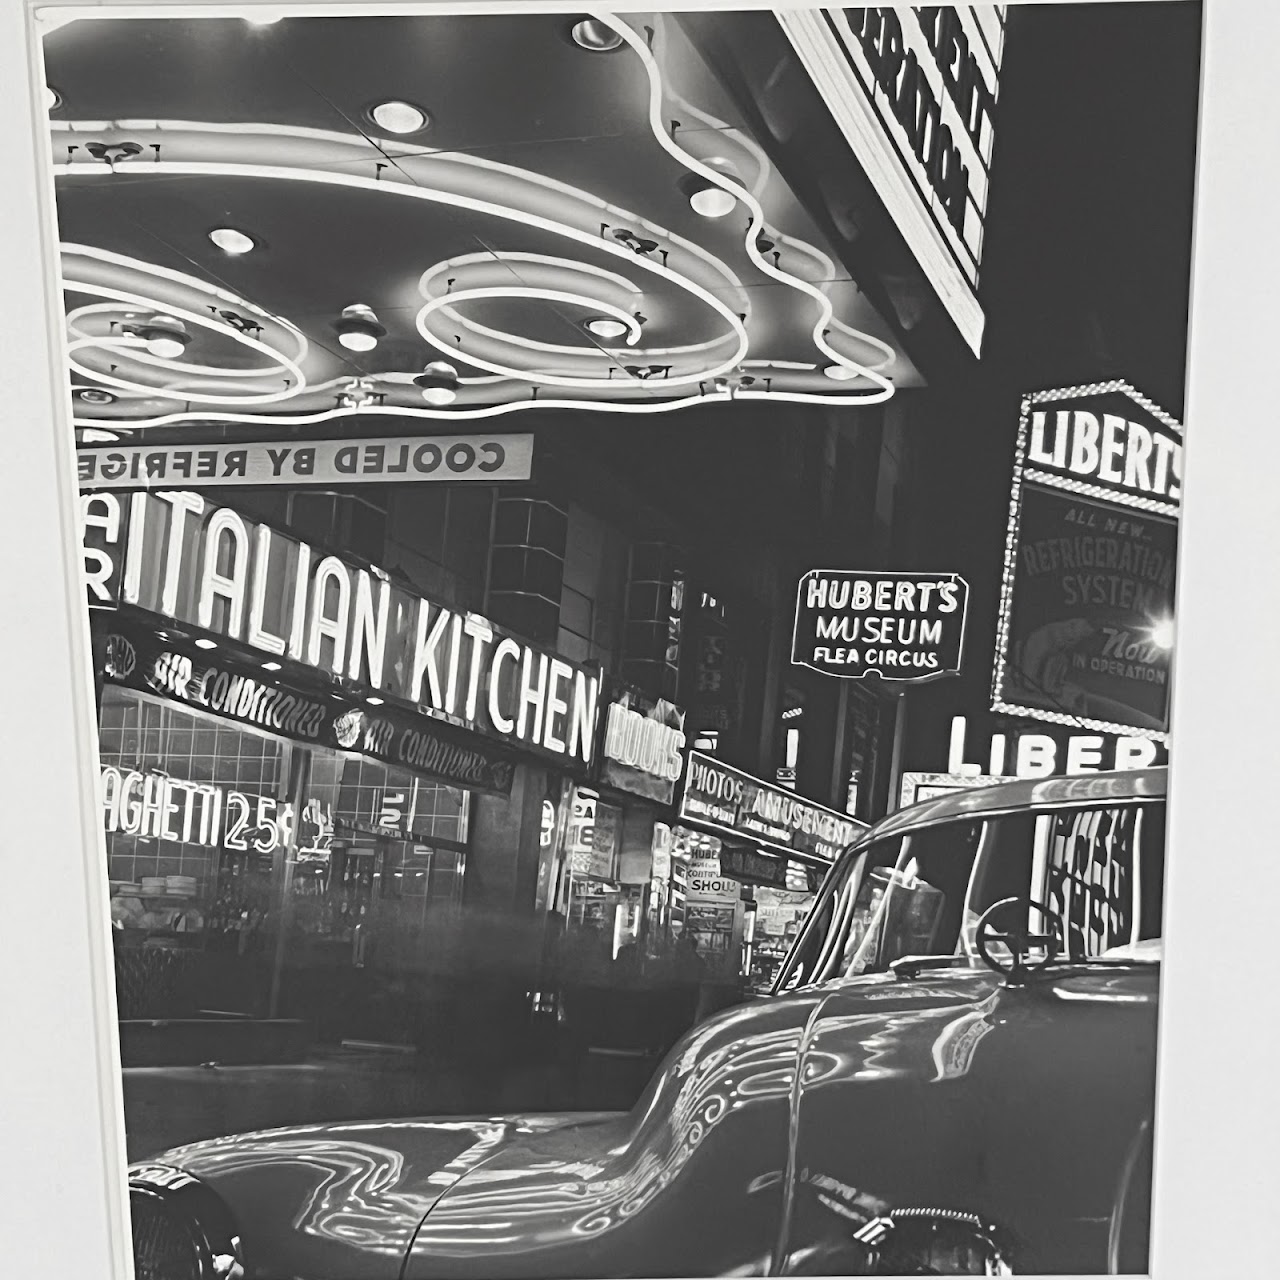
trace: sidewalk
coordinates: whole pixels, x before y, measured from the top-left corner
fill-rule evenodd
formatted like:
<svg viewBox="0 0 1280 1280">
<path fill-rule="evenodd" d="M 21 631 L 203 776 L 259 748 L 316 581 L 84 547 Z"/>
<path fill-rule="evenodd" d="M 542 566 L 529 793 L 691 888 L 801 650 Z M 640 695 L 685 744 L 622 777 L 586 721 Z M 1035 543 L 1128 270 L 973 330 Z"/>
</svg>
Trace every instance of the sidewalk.
<svg viewBox="0 0 1280 1280">
<path fill-rule="evenodd" d="M 656 1067 L 653 1061 L 590 1057 L 576 1074 L 554 1064 L 516 1066 L 499 1073 L 492 1082 L 477 1081 L 471 1072 L 429 1064 L 415 1055 L 342 1048 L 317 1050 L 305 1064 L 280 1066 L 181 1067 L 131 1068 L 122 1072 L 129 1160 L 145 1159 L 173 1146 L 237 1132 L 307 1123 L 435 1115 L 481 1114 L 557 1110 L 619 1110 L 631 1107 Z"/>
</svg>

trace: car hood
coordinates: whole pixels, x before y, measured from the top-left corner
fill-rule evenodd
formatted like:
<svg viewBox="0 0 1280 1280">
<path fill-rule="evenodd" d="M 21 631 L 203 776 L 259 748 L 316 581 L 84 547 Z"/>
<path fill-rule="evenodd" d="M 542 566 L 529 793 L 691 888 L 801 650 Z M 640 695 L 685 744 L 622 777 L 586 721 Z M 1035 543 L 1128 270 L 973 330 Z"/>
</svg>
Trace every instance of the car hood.
<svg viewBox="0 0 1280 1280">
<path fill-rule="evenodd" d="M 619 1120 L 617 1113 L 569 1113 L 520 1116 L 421 1119 L 305 1125 L 229 1136 L 175 1148 L 144 1163 L 181 1168 L 215 1190 L 229 1206 L 245 1248 L 248 1276 L 385 1280 L 397 1277 L 416 1230 L 441 1195 L 470 1171 L 510 1145 L 558 1129 L 597 1130 Z"/>
<path fill-rule="evenodd" d="M 1009 992 L 989 970 L 962 967 L 902 980 L 888 974 L 757 1001 L 720 1013 L 687 1034 L 668 1055 L 634 1109 L 627 1113 L 574 1113 L 313 1125 L 232 1136 L 175 1149 L 149 1161 L 181 1168 L 211 1186 L 228 1203 L 244 1243 L 249 1276 L 283 1280 L 463 1280 L 467 1277 L 690 1274 L 689 1195 L 695 1195 L 705 1220 L 726 1225 L 694 1272 L 759 1274 L 751 1229 L 784 1179 L 790 1142 L 788 1118 L 800 1053 L 805 1051 L 807 1087 L 821 1088 L 828 1069 L 852 1083 L 865 1078 L 881 1085 L 868 1099 L 882 1108 L 887 1084 L 911 1094 L 942 1080 L 958 1082 L 982 1067 L 992 1027 L 1017 1023 L 1031 1035 L 1012 1038 L 1021 1073 L 1038 1069 L 1037 1044 L 1064 1014 L 1108 1016 L 1156 1001 L 1158 966 L 1121 964 L 1098 968 L 1064 967 L 1045 974 L 1029 989 Z M 806 1051 L 820 1014 L 842 1041 L 835 1055 Z"/>
</svg>

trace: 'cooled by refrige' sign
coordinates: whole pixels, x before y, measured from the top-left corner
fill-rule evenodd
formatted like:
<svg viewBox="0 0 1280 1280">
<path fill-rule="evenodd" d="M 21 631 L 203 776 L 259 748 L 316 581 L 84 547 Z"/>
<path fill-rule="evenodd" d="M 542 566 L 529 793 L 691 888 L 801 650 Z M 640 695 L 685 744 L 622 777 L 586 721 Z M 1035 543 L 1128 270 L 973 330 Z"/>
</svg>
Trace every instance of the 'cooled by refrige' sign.
<svg viewBox="0 0 1280 1280">
<path fill-rule="evenodd" d="M 418 481 L 476 481 L 491 482 L 529 479 L 533 446 L 532 434 L 492 436 L 456 436 L 406 440 L 401 438 L 291 442 L 145 446 L 122 445 L 81 447 L 78 451 L 79 484 L 82 490 L 151 488 L 179 484 L 205 488 L 213 486 L 398 483 Z"/>
<path fill-rule="evenodd" d="M 679 812 L 679 818 L 732 835 L 745 836 L 767 846 L 830 861 L 864 829 L 863 825 L 844 815 L 744 773 L 698 751 L 690 751 Z"/>
<path fill-rule="evenodd" d="M 599 675 L 508 634 L 484 618 L 437 603 L 393 583 L 386 572 L 330 555 L 191 492 L 119 494 L 108 492 L 80 495 L 89 603 L 108 604 L 119 601 L 232 639 L 266 655 L 282 657 L 395 697 L 470 729 L 569 761 L 593 762 L 599 698 Z"/>
<path fill-rule="evenodd" d="M 875 673 L 886 681 L 920 683 L 959 671 L 968 598 L 968 584 L 955 574 L 887 573 L 813 569 L 802 577 L 798 588 L 791 662 L 834 676 L 857 679 Z"/>
<path fill-rule="evenodd" d="M 1015 466 L 992 698 L 993 710 L 1111 733 L 1136 733 L 1161 739 L 1167 734 L 1182 447 L 1182 426 L 1123 382 L 1037 393 L 1024 399 Z"/>
</svg>

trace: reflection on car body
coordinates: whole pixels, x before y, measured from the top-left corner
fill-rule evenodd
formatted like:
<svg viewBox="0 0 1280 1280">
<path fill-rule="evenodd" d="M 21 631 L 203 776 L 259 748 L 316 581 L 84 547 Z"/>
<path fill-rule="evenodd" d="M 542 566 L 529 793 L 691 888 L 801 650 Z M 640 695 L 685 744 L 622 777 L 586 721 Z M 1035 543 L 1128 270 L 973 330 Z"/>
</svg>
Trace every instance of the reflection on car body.
<svg viewBox="0 0 1280 1280">
<path fill-rule="evenodd" d="M 1145 1270 L 1164 850 L 1163 771 L 1007 784 L 930 801 L 883 820 L 838 860 L 780 972 L 774 994 L 714 1016 L 677 1043 L 631 1113 L 318 1125 L 217 1139 L 172 1151 L 132 1171 L 139 1280 L 243 1276 L 266 1280 L 465 1280 L 469 1277 L 728 1275 L 1101 1273 Z M 175 1196 L 164 1171 L 177 1169 L 203 1200 Z"/>
</svg>

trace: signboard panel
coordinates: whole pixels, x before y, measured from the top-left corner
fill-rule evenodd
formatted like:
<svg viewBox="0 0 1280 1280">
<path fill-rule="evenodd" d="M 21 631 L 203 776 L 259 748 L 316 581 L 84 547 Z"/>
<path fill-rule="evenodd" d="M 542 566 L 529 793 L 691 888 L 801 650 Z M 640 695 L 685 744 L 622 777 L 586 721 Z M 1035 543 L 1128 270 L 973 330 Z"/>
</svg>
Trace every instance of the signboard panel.
<svg viewBox="0 0 1280 1280">
<path fill-rule="evenodd" d="M 88 446 L 77 449 L 79 479 L 81 490 L 191 488 L 201 490 L 215 486 L 336 485 L 419 482 L 520 481 L 530 478 L 533 449 L 533 434 L 506 434 L 373 439 L 228 443 L 189 445 L 130 445 Z"/>
<path fill-rule="evenodd" d="M 689 753 L 678 818 L 732 836 L 747 837 L 757 843 L 815 861 L 830 862 L 865 829 L 864 824 L 784 789 L 756 778 L 695 750 Z"/>
<path fill-rule="evenodd" d="M 874 674 L 892 683 L 922 683 L 960 671 L 968 597 L 968 584 L 952 573 L 894 573 L 812 569 L 802 577 L 798 587 L 791 662 L 838 678 L 857 679 Z"/>
<path fill-rule="evenodd" d="M 321 550 L 189 491 L 121 494 L 106 491 L 82 497 L 93 509 L 93 523 L 85 522 L 85 575 L 90 601 L 103 605 L 120 603 L 242 644 L 267 656 L 309 668 L 331 685 L 356 684 L 379 697 L 392 698 L 442 720 L 556 760 L 590 766 L 595 762 L 600 673 L 526 642 L 481 617 L 429 599 L 393 581 L 385 570 Z"/>
<path fill-rule="evenodd" d="M 672 801 L 675 787 L 682 772 L 685 740 L 683 711 L 664 700 L 651 701 L 632 689 L 617 692 L 605 711 L 603 741 L 600 758 L 601 781 L 618 789 L 668 806 Z"/>
<path fill-rule="evenodd" d="M 985 318 L 977 297 L 1004 35 L 1004 5 L 956 5 L 779 10 L 777 18 L 843 134 L 921 268 L 973 352 L 980 353 Z"/>
<path fill-rule="evenodd" d="M 141 620 L 113 617 L 104 624 L 103 677 L 112 683 L 150 693 L 247 726 L 303 743 L 359 753 L 466 789 L 506 796 L 510 791 L 514 770 L 513 759 L 478 735 L 418 712 L 386 704 L 371 706 L 362 700 L 302 684 L 263 670 L 262 664 L 222 648 L 215 653 L 197 647 L 189 640 L 162 634 Z"/>
<path fill-rule="evenodd" d="M 979 775 L 930 773 L 907 771 L 902 774 L 899 807 L 904 808 L 914 804 L 958 791 L 990 786 L 1009 781 L 1008 778 Z"/>
<path fill-rule="evenodd" d="M 999 622 L 992 704 L 994 710 L 1102 732 L 1147 736 L 1162 741 L 1167 737 L 1183 428 L 1126 384 L 1117 382 L 1041 393 L 1024 399 L 1015 468 Z"/>
</svg>

